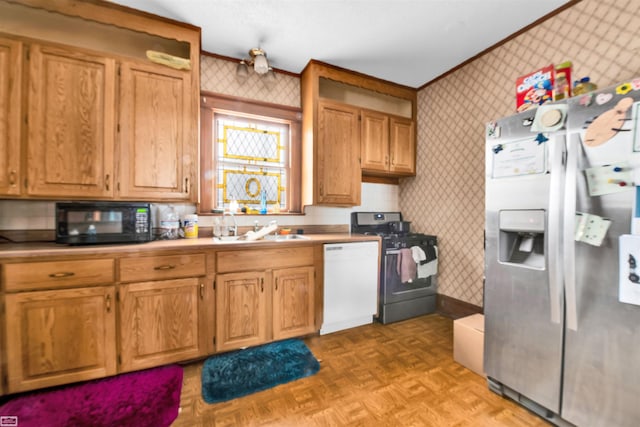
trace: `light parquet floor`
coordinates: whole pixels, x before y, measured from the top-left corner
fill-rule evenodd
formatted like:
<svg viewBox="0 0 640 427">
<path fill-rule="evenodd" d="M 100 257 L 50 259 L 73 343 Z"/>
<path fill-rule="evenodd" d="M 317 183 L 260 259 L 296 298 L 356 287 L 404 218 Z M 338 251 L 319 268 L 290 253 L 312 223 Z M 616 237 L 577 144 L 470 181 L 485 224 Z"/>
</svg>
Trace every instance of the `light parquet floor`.
<svg viewBox="0 0 640 427">
<path fill-rule="evenodd" d="M 227 402 L 207 405 L 201 398 L 201 373 L 203 361 L 185 365 L 183 390 L 181 397 L 181 412 L 172 427 L 302 426 L 422 426 L 435 427 L 508 426 L 524 427 L 549 426 L 547 422 L 510 401 L 502 398 L 489 391 L 485 379 L 453 361 L 453 320 L 433 314 L 387 325 L 376 323 L 327 335 L 310 337 L 304 340 L 320 362 L 321 368 L 316 375 Z"/>
</svg>

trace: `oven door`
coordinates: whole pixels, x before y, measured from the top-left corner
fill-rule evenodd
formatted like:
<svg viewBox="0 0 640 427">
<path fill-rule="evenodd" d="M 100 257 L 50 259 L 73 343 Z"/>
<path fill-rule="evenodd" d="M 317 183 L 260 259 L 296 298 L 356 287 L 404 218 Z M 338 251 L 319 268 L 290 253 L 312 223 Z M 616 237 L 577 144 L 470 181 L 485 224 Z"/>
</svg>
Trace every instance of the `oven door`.
<svg viewBox="0 0 640 427">
<path fill-rule="evenodd" d="M 400 264 L 399 260 L 402 249 L 386 249 L 384 256 L 384 267 L 382 272 L 380 297 L 383 304 L 389 304 L 426 296 L 433 295 L 437 292 L 436 285 L 436 276 L 432 275 L 427 277 L 421 278 L 416 277 L 410 281 L 402 282 L 400 274 Z"/>
</svg>

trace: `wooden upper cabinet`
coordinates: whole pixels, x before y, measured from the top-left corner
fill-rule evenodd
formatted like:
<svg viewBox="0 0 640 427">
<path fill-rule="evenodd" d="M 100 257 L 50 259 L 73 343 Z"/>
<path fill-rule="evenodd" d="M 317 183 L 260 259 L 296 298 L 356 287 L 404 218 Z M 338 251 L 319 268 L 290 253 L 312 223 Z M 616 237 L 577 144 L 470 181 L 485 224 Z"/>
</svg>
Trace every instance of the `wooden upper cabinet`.
<svg viewBox="0 0 640 427">
<path fill-rule="evenodd" d="M 389 172 L 410 175 L 415 175 L 416 171 L 416 159 L 415 126 L 415 122 L 411 120 L 395 117 L 390 118 L 390 144 L 389 153 L 390 157 Z"/>
<path fill-rule="evenodd" d="M 0 116 L 0 197 L 35 199 L 93 199 L 197 202 L 198 185 L 197 172 L 200 78 L 200 27 L 163 19 L 107 2 L 80 2 L 73 0 L 22 0 L 18 1 L 0 1 Z M 157 51 L 174 58 L 174 62 L 158 64 L 149 51 Z"/>
<path fill-rule="evenodd" d="M 75 49 L 71 50 L 33 43 L 30 47 L 28 109 L 28 194 L 38 196 L 106 198 L 113 196 L 113 163 L 115 122 L 115 60 Z"/>
<path fill-rule="evenodd" d="M 119 194 L 122 198 L 196 200 L 195 166 L 197 162 L 197 139 L 193 139 L 191 125 L 191 115 L 198 113 L 191 110 L 191 73 L 155 65 L 132 62 L 124 62 L 121 67 L 120 116 L 120 171 Z"/>
<path fill-rule="evenodd" d="M 415 174 L 415 124 L 414 120 L 389 115 L 373 111 L 364 110 L 361 112 L 362 118 L 362 166 L 363 174 L 368 174 L 382 176 L 386 175 L 401 176 Z"/>
<path fill-rule="evenodd" d="M 363 176 L 373 176 L 378 180 L 397 183 L 397 177 L 415 175 L 415 125 L 417 93 L 415 89 L 386 81 L 311 59 L 301 74 L 301 96 L 303 112 L 302 187 L 302 205 L 322 205 L 351 206 L 360 204 L 360 190 Z M 352 124 L 349 115 L 358 118 L 354 130 L 349 129 Z"/>
<path fill-rule="evenodd" d="M 317 180 L 316 187 L 317 195 L 316 199 L 319 204 L 344 206 L 359 205 L 361 193 L 360 166 L 360 145 L 359 110 L 350 106 L 329 101 L 320 101 L 318 111 L 318 142 L 316 150 L 317 174 Z"/>
<path fill-rule="evenodd" d="M 15 40 L 0 37 L 0 195 L 19 195 L 21 190 L 20 149 L 21 86 L 22 66 L 22 43 Z"/>
<path fill-rule="evenodd" d="M 389 170 L 389 116 L 378 112 L 363 110 L 361 117 L 362 140 L 361 143 L 362 167 L 363 171 L 368 170 L 385 172 Z"/>
</svg>

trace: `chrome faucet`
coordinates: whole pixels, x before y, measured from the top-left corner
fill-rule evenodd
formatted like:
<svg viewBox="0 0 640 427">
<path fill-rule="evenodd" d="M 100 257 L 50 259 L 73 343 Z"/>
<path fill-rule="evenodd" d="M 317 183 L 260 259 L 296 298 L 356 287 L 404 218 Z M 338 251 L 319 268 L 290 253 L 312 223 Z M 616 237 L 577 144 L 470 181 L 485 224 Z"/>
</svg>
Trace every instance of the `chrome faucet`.
<svg viewBox="0 0 640 427">
<path fill-rule="evenodd" d="M 233 232 L 232 236 L 236 236 L 238 235 L 237 230 L 237 223 L 234 215 L 230 212 L 224 212 L 223 215 L 223 220 L 224 224 L 223 224 L 228 230 Z M 226 225 L 226 221 L 224 221 L 224 216 L 231 216 L 233 221 L 233 227 L 229 226 Z"/>
</svg>

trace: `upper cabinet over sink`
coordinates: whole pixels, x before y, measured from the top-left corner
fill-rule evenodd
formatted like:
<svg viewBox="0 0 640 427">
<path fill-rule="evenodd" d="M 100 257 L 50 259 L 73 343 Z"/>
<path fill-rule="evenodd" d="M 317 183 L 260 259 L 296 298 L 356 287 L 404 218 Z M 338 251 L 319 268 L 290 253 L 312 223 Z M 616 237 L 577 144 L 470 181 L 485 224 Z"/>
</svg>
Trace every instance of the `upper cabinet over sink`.
<svg viewBox="0 0 640 427">
<path fill-rule="evenodd" d="M 197 201 L 197 169 L 199 109 L 199 75 L 200 29 L 105 2 L 93 2 L 30 0 L 0 0 L 0 122 L 8 125 L 0 128 L 0 197 L 15 198 L 144 200 L 153 201 Z M 160 52 L 169 62 L 150 61 L 147 51 Z"/>
<path fill-rule="evenodd" d="M 415 127 L 416 105 L 416 90 L 312 60 L 302 72 L 301 89 L 303 116 L 303 204 L 351 206 L 360 204 L 360 187 L 363 180 L 382 180 L 386 182 L 397 182 L 398 177 L 415 175 L 415 158 L 416 142 Z"/>
</svg>

